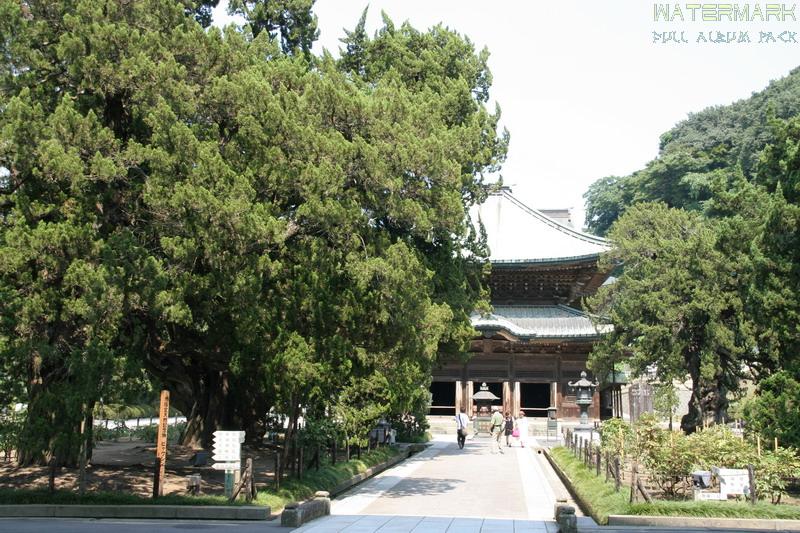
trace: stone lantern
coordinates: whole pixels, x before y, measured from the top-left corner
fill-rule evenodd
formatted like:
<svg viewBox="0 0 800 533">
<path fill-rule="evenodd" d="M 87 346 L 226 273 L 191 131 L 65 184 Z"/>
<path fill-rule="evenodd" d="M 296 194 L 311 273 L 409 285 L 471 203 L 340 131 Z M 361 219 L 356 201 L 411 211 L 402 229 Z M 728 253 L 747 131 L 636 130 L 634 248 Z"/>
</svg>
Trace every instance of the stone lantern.
<svg viewBox="0 0 800 533">
<path fill-rule="evenodd" d="M 586 377 L 587 375 L 585 371 L 581 371 L 581 379 L 574 382 L 569 382 L 568 385 L 575 390 L 576 395 L 576 399 L 575 403 L 580 407 L 580 423 L 576 429 L 583 430 L 593 429 L 588 420 L 588 409 L 591 405 L 594 392 L 600 383 L 590 381 Z"/>
<path fill-rule="evenodd" d="M 475 419 L 476 423 L 476 432 L 484 432 L 491 435 L 491 429 L 490 425 L 491 415 L 491 406 L 493 401 L 501 399 L 489 391 L 486 383 L 482 383 L 479 392 L 474 394 L 472 398 L 477 407 L 477 411 Z"/>
</svg>

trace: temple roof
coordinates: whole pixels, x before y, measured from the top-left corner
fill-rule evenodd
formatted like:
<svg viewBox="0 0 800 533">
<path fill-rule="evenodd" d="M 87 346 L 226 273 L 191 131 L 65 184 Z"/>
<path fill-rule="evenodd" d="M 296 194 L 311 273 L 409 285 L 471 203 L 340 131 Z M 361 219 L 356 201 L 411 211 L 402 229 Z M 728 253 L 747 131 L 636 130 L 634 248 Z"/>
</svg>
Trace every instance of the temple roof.
<svg viewBox="0 0 800 533">
<path fill-rule="evenodd" d="M 486 229 L 491 263 L 542 263 L 594 258 L 611 248 L 607 240 L 577 231 L 568 226 L 550 218 L 538 210 L 530 208 L 514 197 L 508 189 L 503 189 L 490 195 L 484 203 L 474 208 L 472 220 L 480 220 Z"/>
<path fill-rule="evenodd" d="M 495 305 L 493 313 L 483 316 L 476 314 L 472 315 L 471 320 L 473 327 L 485 334 L 490 332 L 495 333 L 504 332 L 514 338 L 598 338 L 600 334 L 607 331 L 610 326 L 595 327 L 588 315 L 582 311 L 563 305 L 553 305 L 513 306 Z"/>
</svg>

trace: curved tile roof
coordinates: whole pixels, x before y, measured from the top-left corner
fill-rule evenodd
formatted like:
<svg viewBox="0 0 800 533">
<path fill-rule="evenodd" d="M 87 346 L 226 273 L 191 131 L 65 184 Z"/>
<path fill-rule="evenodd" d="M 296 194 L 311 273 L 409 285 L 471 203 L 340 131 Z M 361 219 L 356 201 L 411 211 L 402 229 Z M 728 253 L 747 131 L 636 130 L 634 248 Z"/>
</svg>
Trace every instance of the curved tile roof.
<svg viewBox="0 0 800 533">
<path fill-rule="evenodd" d="M 471 320 L 473 327 L 479 330 L 504 330 L 517 337 L 526 338 L 585 338 L 589 337 L 596 338 L 601 334 L 609 330 L 610 326 L 601 326 L 597 329 L 587 314 L 579 310 L 562 305 L 542 306 L 510 306 L 496 305 L 492 314 L 484 316 L 476 314 L 472 315 Z"/>
<path fill-rule="evenodd" d="M 474 221 L 480 220 L 486 229 L 491 263 L 534 263 L 594 258 L 611 248 L 609 242 L 605 239 L 577 231 L 548 217 L 539 211 L 527 206 L 513 196 L 509 190 L 502 189 L 487 198 L 486 202 L 473 208 L 472 217 Z"/>
</svg>

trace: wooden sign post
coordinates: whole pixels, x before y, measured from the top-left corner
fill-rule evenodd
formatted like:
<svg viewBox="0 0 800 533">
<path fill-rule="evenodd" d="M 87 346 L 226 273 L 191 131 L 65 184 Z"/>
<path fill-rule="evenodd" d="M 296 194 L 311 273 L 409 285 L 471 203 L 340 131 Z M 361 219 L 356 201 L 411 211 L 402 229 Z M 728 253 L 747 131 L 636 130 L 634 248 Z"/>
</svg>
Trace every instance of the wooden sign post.
<svg viewBox="0 0 800 533">
<path fill-rule="evenodd" d="M 156 447 L 156 455 L 154 479 L 153 493 L 153 497 L 156 498 L 163 495 L 163 489 L 167 451 L 168 420 L 169 406 L 169 391 L 162 389 L 160 399 L 160 405 L 159 422 Z"/>
</svg>

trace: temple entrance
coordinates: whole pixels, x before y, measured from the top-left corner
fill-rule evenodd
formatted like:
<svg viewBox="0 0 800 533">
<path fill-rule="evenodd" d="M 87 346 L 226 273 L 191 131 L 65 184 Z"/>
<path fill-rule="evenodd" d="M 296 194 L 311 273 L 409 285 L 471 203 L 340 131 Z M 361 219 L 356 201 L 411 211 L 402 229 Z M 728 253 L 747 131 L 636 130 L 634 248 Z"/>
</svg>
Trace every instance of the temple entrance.
<svg viewBox="0 0 800 533">
<path fill-rule="evenodd" d="M 547 408 L 550 407 L 550 391 L 551 387 L 549 383 L 520 383 L 520 402 L 521 410 L 529 417 L 547 417 Z"/>
<path fill-rule="evenodd" d="M 455 415 L 456 382 L 437 382 L 435 381 L 431 383 L 430 390 L 432 397 L 431 406 L 429 412 L 430 415 Z"/>
</svg>

